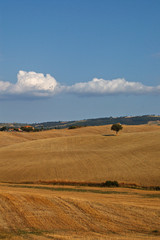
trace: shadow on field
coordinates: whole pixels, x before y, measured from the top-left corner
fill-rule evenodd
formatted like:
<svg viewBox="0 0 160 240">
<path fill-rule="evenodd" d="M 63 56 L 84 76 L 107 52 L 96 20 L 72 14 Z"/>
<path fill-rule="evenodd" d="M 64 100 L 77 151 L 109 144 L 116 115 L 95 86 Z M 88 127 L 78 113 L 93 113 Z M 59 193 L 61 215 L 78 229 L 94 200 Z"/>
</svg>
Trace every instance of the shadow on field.
<svg viewBox="0 0 160 240">
<path fill-rule="evenodd" d="M 117 136 L 114 134 L 108 134 L 106 135 L 102 135 L 105 136 Z"/>
</svg>

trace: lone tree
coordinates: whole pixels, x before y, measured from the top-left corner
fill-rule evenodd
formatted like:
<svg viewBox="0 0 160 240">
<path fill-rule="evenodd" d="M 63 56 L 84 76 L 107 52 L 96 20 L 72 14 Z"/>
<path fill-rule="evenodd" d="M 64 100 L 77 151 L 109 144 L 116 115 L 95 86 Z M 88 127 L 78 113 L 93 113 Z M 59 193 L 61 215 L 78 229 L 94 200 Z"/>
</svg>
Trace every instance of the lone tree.
<svg viewBox="0 0 160 240">
<path fill-rule="evenodd" d="M 119 131 L 123 129 L 122 125 L 119 123 L 115 123 L 117 124 L 113 124 L 111 127 L 111 130 L 116 131 L 116 133 L 117 135 Z"/>
</svg>

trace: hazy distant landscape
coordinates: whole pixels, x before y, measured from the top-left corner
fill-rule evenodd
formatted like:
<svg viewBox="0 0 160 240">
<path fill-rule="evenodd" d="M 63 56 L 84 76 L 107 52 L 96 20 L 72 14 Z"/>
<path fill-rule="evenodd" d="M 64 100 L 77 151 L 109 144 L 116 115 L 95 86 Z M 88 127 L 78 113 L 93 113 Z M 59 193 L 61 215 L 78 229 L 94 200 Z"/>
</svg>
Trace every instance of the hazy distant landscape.
<svg viewBox="0 0 160 240">
<path fill-rule="evenodd" d="M 46 129 L 57 129 L 68 128 L 72 126 L 77 126 L 81 127 L 90 126 L 99 126 L 109 124 L 119 123 L 127 125 L 140 125 L 145 124 L 156 125 L 160 125 L 160 116 L 152 115 L 144 115 L 142 116 L 134 116 L 114 117 L 109 117 L 101 118 L 89 119 L 70 121 L 58 121 L 52 122 L 54 121 L 49 122 L 35 123 L 29 123 L 31 124 L 25 123 L 0 123 L 0 128 L 4 127 L 5 126 L 8 128 L 13 128 L 13 127 L 17 128 L 22 127 L 26 125 L 29 125 L 35 128 L 36 129 L 41 129 L 39 130 Z"/>
</svg>

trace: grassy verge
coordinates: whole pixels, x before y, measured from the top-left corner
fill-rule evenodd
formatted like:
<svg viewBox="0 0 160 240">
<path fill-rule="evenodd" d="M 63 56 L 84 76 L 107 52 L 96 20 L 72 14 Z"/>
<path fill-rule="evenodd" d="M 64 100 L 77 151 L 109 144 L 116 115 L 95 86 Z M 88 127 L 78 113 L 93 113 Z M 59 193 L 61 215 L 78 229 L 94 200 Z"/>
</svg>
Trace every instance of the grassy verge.
<svg viewBox="0 0 160 240">
<path fill-rule="evenodd" d="M 60 191 L 77 192 L 92 193 L 109 194 L 127 194 L 127 192 L 122 192 L 110 191 L 106 191 L 94 189 L 88 189 L 76 188 L 72 188 L 58 187 L 54 188 L 56 187 L 41 186 L 37 186 L 25 185 L 16 184 L 12 185 L 8 184 L 10 185 L 4 185 L 8 187 L 23 188 L 40 189 L 45 190 L 56 191 Z"/>
<path fill-rule="evenodd" d="M 141 197 L 150 198 L 160 198 L 160 194 L 143 194 L 135 192 L 113 191 L 115 190 L 109 191 L 96 189 L 92 189 L 76 188 L 72 188 L 58 187 L 40 186 L 27 185 L 15 184 L 8 184 L 4 186 L 10 187 L 21 188 L 36 189 L 43 190 L 54 191 L 58 191 L 76 192 L 90 193 L 101 194 L 123 194 L 127 195 L 128 194 L 133 195 L 137 195 Z"/>
<path fill-rule="evenodd" d="M 50 186 L 48 185 L 59 186 L 67 186 L 90 187 L 97 187 L 101 188 L 108 187 L 115 188 L 119 187 L 124 188 L 138 189 L 143 190 L 147 190 L 160 191 L 160 186 L 146 186 L 138 185 L 134 183 L 119 183 L 116 181 L 112 181 L 108 180 L 105 182 L 85 182 L 67 181 L 55 181 L 57 180 L 49 181 L 44 181 L 38 180 L 40 181 L 36 181 L 18 182 L 19 183 L 13 182 L 2 182 L 4 183 L 15 184 L 19 185 L 20 184 L 26 184 L 24 185 L 32 184 L 41 185 L 45 185 Z"/>
</svg>

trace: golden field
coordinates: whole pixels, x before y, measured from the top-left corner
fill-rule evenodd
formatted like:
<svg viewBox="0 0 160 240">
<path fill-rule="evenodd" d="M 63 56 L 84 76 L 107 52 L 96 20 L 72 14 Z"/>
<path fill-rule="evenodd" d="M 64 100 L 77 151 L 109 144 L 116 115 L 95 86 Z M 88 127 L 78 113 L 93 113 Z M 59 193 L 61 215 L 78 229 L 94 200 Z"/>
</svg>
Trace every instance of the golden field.
<svg viewBox="0 0 160 240">
<path fill-rule="evenodd" d="M 0 132 L 0 182 L 23 182 L 44 180 L 47 181 L 57 180 L 80 181 L 91 181 L 100 182 L 108 180 L 115 180 L 119 182 L 135 183 L 139 185 L 156 186 L 160 186 L 160 171 L 159 167 L 160 153 L 160 126 L 155 126 L 144 125 L 142 126 L 124 126 L 124 129 L 116 137 L 110 129 L 110 126 L 87 127 L 70 130 L 66 129 L 62 130 L 53 130 L 35 133 L 18 133 Z"/>
<path fill-rule="evenodd" d="M 107 239 L 111 240 L 152 239 L 160 239 L 160 196 L 159 191 L 125 188 L 115 188 L 75 186 L 59 186 L 36 184 L 37 181 L 47 182 L 51 181 L 99 182 L 103 182 L 107 180 L 115 180 L 121 183 L 136 184 L 140 186 L 160 186 L 160 170 L 159 166 L 160 154 L 160 126 L 140 125 L 142 126 L 124 126 L 124 129 L 117 136 L 110 130 L 110 126 L 87 127 L 76 129 L 53 130 L 33 133 L 4 132 L 0 132 L 0 239 L 23 240 L 27 239 L 36 240 L 44 240 L 53 239 L 58 240 L 81 239 L 92 240 Z M 32 182 L 35 184 L 28 184 L 24 182 Z"/>
<path fill-rule="evenodd" d="M 52 239 L 56 240 L 75 239 L 100 240 L 104 239 L 115 240 L 119 239 L 123 240 L 140 239 L 159 239 L 160 235 L 160 200 L 159 202 L 160 195 L 158 192 L 141 190 L 117 188 L 116 189 L 108 188 L 101 189 L 84 187 L 54 187 L 38 185 L 22 185 L 0 184 L 0 239 L 23 240 L 27 239 L 40 240 L 45 240 Z"/>
</svg>

